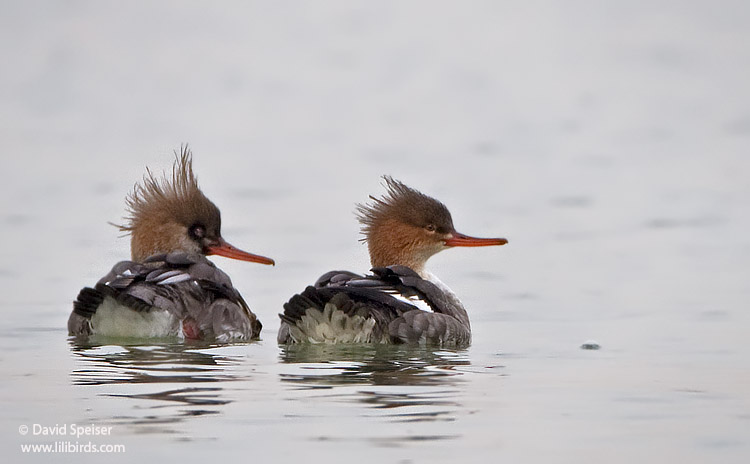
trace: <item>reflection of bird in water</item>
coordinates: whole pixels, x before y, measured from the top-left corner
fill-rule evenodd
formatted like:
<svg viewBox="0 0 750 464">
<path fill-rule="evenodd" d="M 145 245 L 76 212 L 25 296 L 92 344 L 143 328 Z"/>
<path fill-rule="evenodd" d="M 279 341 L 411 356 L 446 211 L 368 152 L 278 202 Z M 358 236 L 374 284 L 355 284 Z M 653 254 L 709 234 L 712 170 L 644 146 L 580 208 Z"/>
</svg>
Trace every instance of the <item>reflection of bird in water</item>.
<svg viewBox="0 0 750 464">
<path fill-rule="evenodd" d="M 98 418 L 102 422 L 107 422 L 162 427 L 166 424 L 178 422 L 190 417 L 221 413 L 220 407 L 233 401 L 224 394 L 222 383 L 248 378 L 246 373 L 239 374 L 233 367 L 243 364 L 243 358 L 201 352 L 202 345 L 187 345 L 176 343 L 151 346 L 135 346 L 95 345 L 71 340 L 71 350 L 78 364 L 71 374 L 72 384 L 94 392 L 96 396 L 119 398 L 129 401 L 136 400 L 128 414 L 119 407 L 117 416 Z M 194 386 L 197 384 L 211 384 L 211 386 Z M 206 348 L 213 346 L 206 344 Z"/>
<path fill-rule="evenodd" d="M 450 247 L 463 246 L 471 247 L 507 244 L 504 238 L 475 238 L 456 232 L 450 213 L 442 203 L 389 177 L 385 177 L 388 193 L 370 205 L 359 205 L 359 218 L 370 253 L 373 275 L 362 276 L 346 271 L 332 271 L 321 276 L 314 285 L 295 295 L 285 305 L 277 341 L 282 344 L 305 343 L 414 343 L 465 346 L 472 340 L 468 314 L 455 294 L 435 276 L 425 270 L 425 262 L 433 255 Z M 418 303 L 427 303 L 427 310 L 419 309 Z"/>
<path fill-rule="evenodd" d="M 466 351 L 442 351 L 416 345 L 297 344 L 282 347 L 280 358 L 285 365 L 285 372 L 281 374 L 281 381 L 289 387 L 286 394 L 288 401 L 302 402 L 296 409 L 304 416 L 304 405 L 311 401 L 332 403 L 351 402 L 361 405 L 368 417 L 380 417 L 390 422 L 451 422 L 457 420 L 462 410 L 463 385 L 461 368 L 469 366 L 470 362 Z M 387 446 L 395 446 L 413 441 L 430 441 L 456 438 L 456 435 L 427 435 L 419 434 L 379 437 L 376 441 Z M 322 435 L 321 439 L 338 439 L 334 436 Z"/>
<path fill-rule="evenodd" d="M 470 362 L 465 351 L 442 351 L 411 345 L 332 345 L 301 344 L 283 346 L 280 358 L 286 364 L 303 364 L 296 374 L 282 374 L 282 380 L 305 386 L 364 385 L 451 385 L 460 381 L 461 372 L 454 369 L 459 366 L 469 366 Z"/>
<path fill-rule="evenodd" d="M 200 352 L 200 345 L 164 344 L 153 346 L 117 346 L 113 345 L 101 346 L 85 343 L 78 343 L 71 341 L 72 353 L 76 356 L 79 366 L 71 375 L 74 385 L 96 385 L 146 383 L 197 383 L 235 380 L 237 376 L 229 373 L 227 367 L 240 363 L 239 359 L 219 355 Z"/>
<path fill-rule="evenodd" d="M 258 338 L 262 326 L 226 275 L 207 259 L 206 255 L 215 255 L 272 265 L 274 260 L 239 250 L 228 244 L 221 236 L 221 219 L 219 210 L 201 191 L 193 174 L 191 154 L 185 147 L 175 162 L 171 178 L 156 179 L 150 173 L 128 198 L 130 217 L 121 230 L 131 234 L 132 261 L 120 262 L 92 288 L 84 288 L 78 295 L 68 322 L 69 334 L 80 337 L 95 335 L 148 338 L 165 337 L 226 341 Z"/>
</svg>

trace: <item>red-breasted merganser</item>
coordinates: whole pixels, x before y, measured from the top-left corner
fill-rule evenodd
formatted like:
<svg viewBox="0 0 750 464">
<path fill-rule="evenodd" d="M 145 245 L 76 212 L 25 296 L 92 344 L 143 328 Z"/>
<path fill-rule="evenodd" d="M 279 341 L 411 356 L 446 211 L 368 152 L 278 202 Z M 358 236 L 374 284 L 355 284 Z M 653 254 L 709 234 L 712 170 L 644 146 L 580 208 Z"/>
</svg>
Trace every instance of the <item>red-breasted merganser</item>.
<svg viewBox="0 0 750 464">
<path fill-rule="evenodd" d="M 232 284 L 230 278 L 207 259 L 205 255 L 218 255 L 240 260 L 273 265 L 273 259 L 248 253 L 233 247 L 222 238 L 220 210 L 199 189 L 192 167 L 192 156 L 186 146 L 176 156 L 171 176 L 158 179 L 148 170 L 142 184 L 137 184 L 127 199 L 128 213 L 126 224 L 117 227 L 131 235 L 131 261 L 121 261 L 93 287 L 80 290 L 68 322 L 69 335 L 78 336 L 96 335 L 139 338 L 172 337 L 220 341 L 247 340 L 258 338 L 262 325 Z"/>
<path fill-rule="evenodd" d="M 508 241 L 503 238 L 475 238 L 456 232 L 450 213 L 444 204 L 388 176 L 384 176 L 387 193 L 380 199 L 370 196 L 374 203 L 357 205 L 358 217 L 369 251 L 373 275 L 363 276 L 346 271 L 331 271 L 320 277 L 316 283 L 290 299 L 284 306 L 278 340 L 281 344 L 304 343 L 425 343 L 442 345 L 465 346 L 471 342 L 471 330 L 467 312 L 455 294 L 433 275 L 425 270 L 425 263 L 431 256 L 450 247 L 504 245 Z M 418 307 L 423 301 L 428 307 L 424 310 Z"/>
</svg>

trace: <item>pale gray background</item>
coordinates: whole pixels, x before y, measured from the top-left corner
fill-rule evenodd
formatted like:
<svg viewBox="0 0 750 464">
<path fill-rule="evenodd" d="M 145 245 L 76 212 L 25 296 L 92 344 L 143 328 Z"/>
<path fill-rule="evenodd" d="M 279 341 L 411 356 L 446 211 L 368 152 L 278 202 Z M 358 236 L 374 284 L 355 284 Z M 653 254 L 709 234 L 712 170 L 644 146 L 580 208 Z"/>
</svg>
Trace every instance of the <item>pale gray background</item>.
<svg viewBox="0 0 750 464">
<path fill-rule="evenodd" d="M 166 2 L 0 2 L 0 151 L 3 160 L 0 172 L 0 278 L 3 452 L 20 459 L 18 424 L 81 422 L 116 424 L 118 441 L 129 444 L 124 461 L 162 455 L 198 459 L 200 450 L 230 459 L 389 462 L 508 460 L 518 462 L 634 462 L 746 462 L 750 452 L 750 268 L 750 7 L 743 1 L 511 2 Z M 173 385 L 107 383 L 114 378 L 135 379 L 143 366 L 98 366 L 104 387 L 77 384 L 89 365 L 67 346 L 64 326 L 74 295 L 129 255 L 127 240 L 105 222 L 122 218 L 125 195 L 149 166 L 157 172 L 171 165 L 173 149 L 190 142 L 201 187 L 222 208 L 225 238 L 238 247 L 276 258 L 275 269 L 217 258 L 266 326 L 262 343 L 200 351 L 210 359 L 231 359 L 216 375 L 232 380 L 214 395 L 231 402 L 195 419 L 171 402 L 109 395 L 142 395 L 171 389 Z M 469 309 L 475 334 L 472 349 L 455 354 L 464 366 L 448 381 L 416 390 L 410 377 L 385 390 L 365 375 L 360 385 L 339 386 L 336 368 L 362 368 L 356 357 L 341 364 L 281 365 L 275 339 L 282 302 L 332 267 L 366 272 L 369 263 L 352 214 L 354 204 L 382 191 L 380 175 L 388 173 L 446 202 L 460 231 L 479 236 L 506 236 L 511 243 L 503 248 L 447 251 L 431 261 L 433 271 L 459 294 Z M 400 413 L 436 413 L 439 419 L 410 422 L 368 404 L 372 394 L 432 395 L 440 400 L 394 410 Z M 323 393 L 296 389 L 278 379 L 333 368 Z M 600 352 L 584 352 L 577 347 L 591 337 L 604 346 Z M 88 354 L 96 357 L 121 348 L 105 347 Z M 188 374 L 179 387 L 198 386 Z M 67 460 L 97 458 L 70 454 Z"/>
</svg>

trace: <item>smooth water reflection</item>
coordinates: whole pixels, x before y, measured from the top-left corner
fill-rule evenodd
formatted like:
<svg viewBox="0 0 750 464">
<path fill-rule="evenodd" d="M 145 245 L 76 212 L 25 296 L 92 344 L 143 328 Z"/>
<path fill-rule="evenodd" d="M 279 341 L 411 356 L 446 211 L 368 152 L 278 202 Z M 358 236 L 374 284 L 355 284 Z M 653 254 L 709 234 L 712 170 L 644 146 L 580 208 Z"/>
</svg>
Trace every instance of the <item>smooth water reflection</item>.
<svg viewBox="0 0 750 464">
<path fill-rule="evenodd" d="M 461 434 L 445 433 L 445 429 L 434 429 L 434 424 L 453 422 L 465 413 L 462 401 L 466 373 L 461 369 L 471 366 L 467 350 L 453 351 L 422 347 L 393 345 L 345 346 L 315 345 L 298 345 L 281 348 L 280 361 L 287 366 L 279 376 L 288 393 L 287 400 L 304 404 L 311 401 L 318 406 L 310 411 L 317 415 L 321 409 L 331 411 L 332 417 L 345 421 L 391 424 L 421 424 L 418 429 L 395 435 L 387 432 L 391 429 L 387 425 L 380 430 L 376 427 L 362 430 L 332 430 L 322 434 L 318 431 L 309 435 L 308 440 L 362 442 L 381 447 L 398 447 L 414 442 L 449 440 L 459 438 Z M 356 417 L 341 417 L 336 414 L 343 407 L 357 412 Z M 308 418 L 303 409 L 297 416 L 302 419 Z"/>
<path fill-rule="evenodd" d="M 284 363 L 297 365 L 299 372 L 291 374 L 282 374 L 282 381 L 295 383 L 303 387 L 315 386 L 329 387 L 348 384 L 382 385 L 453 385 L 461 380 L 462 373 L 454 368 L 471 364 L 466 350 L 448 351 L 431 348 L 396 345 L 335 346 L 331 345 L 294 345 L 281 348 L 280 360 Z"/>
<path fill-rule="evenodd" d="M 95 385 L 129 383 L 187 383 L 213 382 L 235 380 L 237 376 L 228 374 L 225 366 L 238 365 L 240 358 L 221 354 L 207 353 L 194 345 L 177 344 L 151 345 L 111 345 L 83 344 L 73 341 L 71 345 L 71 353 L 78 358 L 80 366 L 71 373 L 73 385 Z M 209 344 L 201 348 L 210 348 Z"/>
<path fill-rule="evenodd" d="M 210 345 L 188 345 L 176 343 L 168 343 L 160 345 L 116 345 L 73 342 L 69 344 L 77 365 L 71 373 L 71 382 L 74 387 L 82 388 L 100 398 L 109 398 L 110 405 L 102 410 L 114 409 L 113 415 L 96 418 L 100 422 L 133 427 L 135 433 L 175 433 L 180 431 L 163 425 L 180 423 L 192 417 L 221 414 L 223 407 L 235 401 L 228 396 L 224 383 L 237 381 L 247 377 L 235 369 L 241 364 L 242 357 L 227 354 Z M 112 400 L 119 401 L 120 405 L 111 405 Z"/>
<path fill-rule="evenodd" d="M 70 342 L 70 351 L 76 362 L 70 376 L 72 386 L 99 404 L 94 422 L 121 426 L 136 434 L 165 434 L 192 441 L 189 431 L 199 427 L 200 421 L 192 425 L 190 420 L 209 415 L 230 417 L 241 411 L 246 418 L 258 415 L 295 422 L 302 440 L 318 442 L 325 441 L 365 442 L 378 447 L 396 447 L 415 442 L 456 439 L 462 435 L 441 430 L 438 425 L 453 422 L 467 414 L 463 402 L 467 375 L 474 375 L 468 351 L 406 346 L 306 345 L 283 347 L 269 346 L 261 353 L 254 344 L 218 346 L 169 343 L 144 345 L 112 344 L 112 339 L 98 343 Z M 417 424 L 419 429 L 393 434 L 395 424 Z M 316 426 L 322 421 L 338 424 L 324 429 Z M 362 427 L 362 421 L 369 424 L 382 423 L 382 427 Z M 274 352 L 277 362 L 263 357 Z M 264 366 L 257 372 L 252 366 Z M 211 432 L 207 438 L 219 438 Z"/>
</svg>

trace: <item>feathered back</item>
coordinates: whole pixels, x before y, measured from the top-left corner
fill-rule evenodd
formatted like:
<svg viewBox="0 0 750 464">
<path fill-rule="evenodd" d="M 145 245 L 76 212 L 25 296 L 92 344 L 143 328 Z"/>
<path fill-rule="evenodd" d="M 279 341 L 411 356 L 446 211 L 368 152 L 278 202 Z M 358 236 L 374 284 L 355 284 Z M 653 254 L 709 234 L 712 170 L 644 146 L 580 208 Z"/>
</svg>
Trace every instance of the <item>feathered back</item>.
<svg viewBox="0 0 750 464">
<path fill-rule="evenodd" d="M 371 195 L 370 199 L 374 201 L 369 204 L 357 204 L 356 209 L 357 217 L 362 226 L 361 231 L 364 236 L 363 241 L 367 240 L 379 226 L 389 219 L 393 219 L 406 224 L 422 228 L 432 223 L 438 233 L 448 233 L 454 230 L 451 214 L 445 205 L 439 201 L 420 192 L 387 175 L 383 177 L 387 191 L 380 199 Z"/>
</svg>

